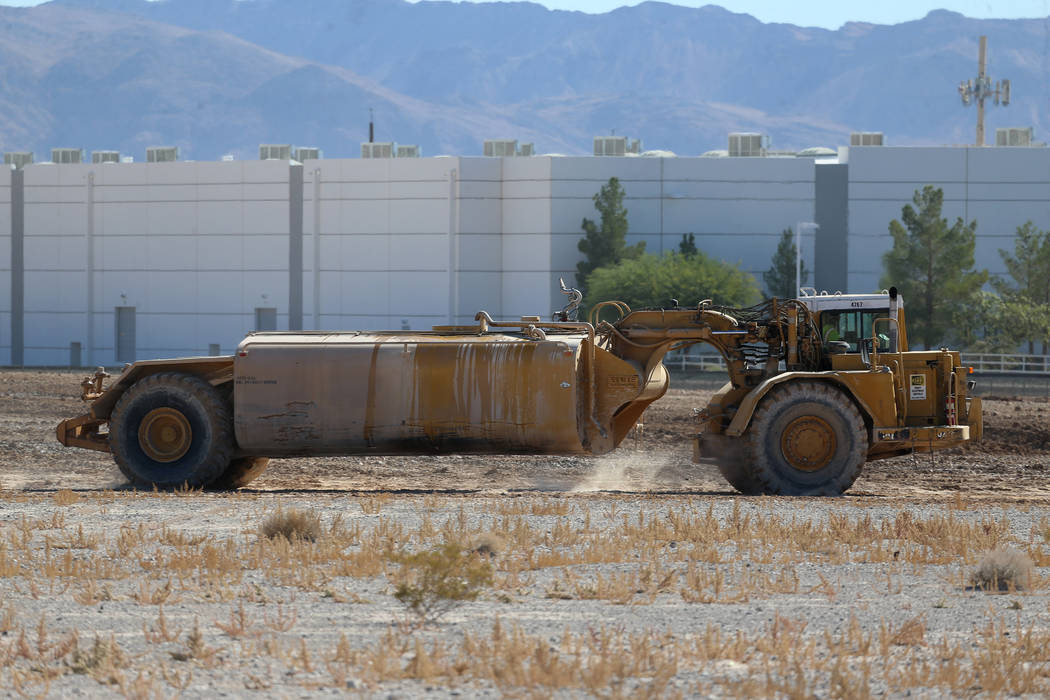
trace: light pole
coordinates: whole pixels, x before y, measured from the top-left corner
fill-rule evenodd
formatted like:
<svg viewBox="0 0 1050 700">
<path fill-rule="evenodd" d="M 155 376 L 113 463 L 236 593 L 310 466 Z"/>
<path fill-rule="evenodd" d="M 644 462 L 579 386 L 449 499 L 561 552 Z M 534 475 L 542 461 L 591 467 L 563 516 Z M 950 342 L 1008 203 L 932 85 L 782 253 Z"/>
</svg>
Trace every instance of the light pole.
<svg viewBox="0 0 1050 700">
<path fill-rule="evenodd" d="M 819 225 L 813 222 L 797 222 L 795 234 L 796 254 L 796 281 L 795 290 L 796 294 L 801 294 L 801 234 L 803 227 L 814 231 L 819 228 Z"/>
</svg>

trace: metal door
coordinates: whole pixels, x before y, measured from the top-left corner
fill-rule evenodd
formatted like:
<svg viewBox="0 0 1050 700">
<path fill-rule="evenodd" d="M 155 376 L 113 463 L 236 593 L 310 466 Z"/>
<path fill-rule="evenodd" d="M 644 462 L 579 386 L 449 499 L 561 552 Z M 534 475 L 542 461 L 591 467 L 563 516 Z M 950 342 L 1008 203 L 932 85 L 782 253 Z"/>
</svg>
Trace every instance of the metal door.
<svg viewBox="0 0 1050 700">
<path fill-rule="evenodd" d="M 135 317 L 136 311 L 135 307 L 115 307 L 115 324 L 116 334 L 115 345 L 117 362 L 134 362 L 136 358 L 136 321 Z"/>
<path fill-rule="evenodd" d="M 270 307 L 257 307 L 255 310 L 255 330 L 260 331 L 273 331 L 277 330 L 277 319 L 276 308 Z"/>
</svg>

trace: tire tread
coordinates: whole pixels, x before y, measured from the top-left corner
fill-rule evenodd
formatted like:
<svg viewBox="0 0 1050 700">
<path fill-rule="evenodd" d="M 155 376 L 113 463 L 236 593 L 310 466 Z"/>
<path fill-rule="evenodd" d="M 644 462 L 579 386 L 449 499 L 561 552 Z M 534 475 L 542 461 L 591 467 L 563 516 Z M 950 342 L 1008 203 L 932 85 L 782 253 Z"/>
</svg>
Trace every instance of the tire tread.
<svg viewBox="0 0 1050 700">
<path fill-rule="evenodd" d="M 109 442 L 116 465 L 133 485 L 140 487 L 177 487 L 184 483 L 192 487 L 207 487 L 222 475 L 230 463 L 234 445 L 232 412 L 215 387 L 196 376 L 178 372 L 160 372 L 143 378 L 134 383 L 119 399 L 110 415 L 110 435 Z M 200 403 L 212 433 L 212 446 L 205 454 L 205 459 L 193 467 L 192 478 L 175 481 L 158 482 L 144 477 L 136 470 L 133 456 L 128 454 L 124 441 L 139 438 L 125 435 L 125 415 L 137 398 L 154 390 L 168 388 L 188 395 Z"/>
<path fill-rule="evenodd" d="M 747 443 L 746 438 L 733 438 L 722 435 L 710 435 L 705 438 L 712 453 L 712 457 L 720 473 L 732 487 L 742 494 L 747 495 L 757 495 L 763 492 L 761 486 L 754 481 L 750 468 L 750 454 Z"/>
<path fill-rule="evenodd" d="M 838 388 L 824 382 L 793 382 L 775 387 L 760 403 L 747 432 L 748 442 L 748 468 L 750 480 L 760 492 L 772 495 L 838 496 L 849 489 L 861 473 L 868 449 L 867 429 L 859 411 L 851 400 Z M 795 483 L 783 477 L 769 460 L 765 447 L 774 436 L 767 435 L 772 421 L 783 411 L 800 402 L 814 402 L 830 407 L 843 419 L 846 431 L 854 437 L 849 452 L 845 455 L 843 468 L 832 478 L 822 484 L 806 486 Z"/>
</svg>

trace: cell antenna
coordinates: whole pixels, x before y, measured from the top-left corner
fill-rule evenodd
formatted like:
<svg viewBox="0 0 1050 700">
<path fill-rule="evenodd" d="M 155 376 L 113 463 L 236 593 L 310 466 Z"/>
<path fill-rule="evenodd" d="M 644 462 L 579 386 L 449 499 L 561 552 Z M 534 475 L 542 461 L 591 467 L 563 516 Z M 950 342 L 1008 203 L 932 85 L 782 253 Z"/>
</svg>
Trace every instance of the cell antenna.
<svg viewBox="0 0 1050 700">
<path fill-rule="evenodd" d="M 964 107 L 976 102 L 977 110 L 976 145 L 979 147 L 984 145 L 985 123 L 985 117 L 984 108 L 986 99 L 993 100 L 996 105 L 1008 106 L 1010 99 L 1010 81 L 1006 79 L 996 81 L 993 88 L 992 79 L 986 74 L 986 36 L 981 35 L 979 39 L 979 71 L 976 78 L 960 82 L 958 89 Z"/>
<path fill-rule="evenodd" d="M 371 107 L 369 110 L 370 115 L 369 128 L 369 143 L 374 143 L 374 121 L 373 110 Z"/>
</svg>

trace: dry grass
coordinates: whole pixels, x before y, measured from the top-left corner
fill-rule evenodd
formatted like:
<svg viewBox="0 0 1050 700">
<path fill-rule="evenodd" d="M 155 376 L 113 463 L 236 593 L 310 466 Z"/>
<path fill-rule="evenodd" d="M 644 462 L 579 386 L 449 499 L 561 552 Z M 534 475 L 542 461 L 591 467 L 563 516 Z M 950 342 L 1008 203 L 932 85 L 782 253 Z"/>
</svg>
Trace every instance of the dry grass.
<svg viewBox="0 0 1050 700">
<path fill-rule="evenodd" d="M 382 510 L 383 505 L 390 500 L 390 494 L 381 493 L 360 498 L 359 502 L 363 513 L 369 515 L 378 515 Z"/>
<path fill-rule="evenodd" d="M 72 676 L 86 676 L 127 697 L 173 696 L 196 678 L 234 676 L 247 690 L 345 688 L 350 680 L 373 689 L 389 681 L 413 679 L 428 683 L 478 683 L 511 694 L 548 694 L 558 687 L 606 697 L 674 697 L 674 679 L 703 677 L 682 691 L 685 695 L 864 697 L 873 693 L 969 695 L 1050 694 L 1050 632 L 1020 623 L 1021 615 L 1044 608 L 1047 589 L 1034 567 L 1049 563 L 1050 524 L 1045 521 L 1019 536 L 1008 521 L 954 507 L 920 518 L 905 509 L 886 518 L 844 509 L 812 517 L 734 503 L 733 509 L 698 508 L 693 500 L 538 497 L 514 497 L 471 501 L 430 495 L 415 500 L 411 518 L 389 494 L 342 501 L 332 510 L 281 509 L 259 524 L 266 501 L 243 495 L 216 497 L 190 493 L 62 495 L 37 498 L 46 507 L 0 521 L 0 671 L 0 686 L 25 695 L 58 694 Z M 767 627 L 750 632 L 714 626 L 675 635 L 663 629 L 625 629 L 593 623 L 588 631 L 538 632 L 499 621 L 481 628 L 472 606 L 461 611 L 454 636 L 419 627 L 478 597 L 506 603 L 507 619 L 541 604 L 562 613 L 596 615 L 627 605 L 751 606 L 804 597 L 807 605 L 855 610 L 862 618 L 819 630 L 807 621 L 778 615 Z M 913 577 L 933 566 L 945 583 L 943 607 L 975 606 L 967 586 L 1018 592 L 1025 604 L 988 613 L 978 627 L 945 633 L 932 623 L 935 612 L 911 609 L 892 619 L 868 619 L 853 603 L 849 582 L 823 568 L 837 563 L 878 568 L 876 595 L 906 596 Z M 123 503 L 196 498 L 217 512 L 245 513 L 243 529 L 217 533 L 147 521 L 120 522 Z M 53 600 L 76 602 L 85 615 L 94 607 L 140 611 L 133 633 L 111 636 L 101 614 L 100 629 L 81 632 L 41 617 L 27 618 L 23 602 L 44 605 Z M 302 603 L 331 606 L 330 620 L 370 619 L 368 638 L 337 636 L 335 622 L 320 629 L 302 619 Z M 110 526 L 93 529 L 77 515 L 90 510 L 109 519 Z M 399 600 L 417 624 L 398 626 Z M 352 588 L 371 585 L 366 599 Z"/>
<path fill-rule="evenodd" d="M 1031 587 L 1033 575 L 1033 563 L 1030 557 L 1016 549 L 1007 547 L 994 549 L 984 554 L 971 576 L 971 583 L 976 588 L 987 591 L 1006 591 L 1023 590 Z"/>
<path fill-rule="evenodd" d="M 289 541 L 300 540 L 312 542 L 317 540 L 322 530 L 320 518 L 315 512 L 298 509 L 280 510 L 267 518 L 261 526 L 261 534 L 269 540 L 279 536 Z"/>
<path fill-rule="evenodd" d="M 428 551 L 390 555 L 390 560 L 399 566 L 391 578 L 395 586 L 394 597 L 408 609 L 419 626 L 435 622 L 447 613 L 469 601 L 476 600 L 484 589 L 492 585 L 493 578 L 492 567 L 481 555 L 454 542 L 450 542 Z"/>
<path fill-rule="evenodd" d="M 74 645 L 69 663 L 69 670 L 73 673 L 89 675 L 102 684 L 116 684 L 121 675 L 121 670 L 127 667 L 131 659 L 111 634 L 106 640 L 96 636 L 91 646 L 86 650 L 81 650 L 78 645 Z"/>
<path fill-rule="evenodd" d="M 326 658 L 326 668 L 337 688 L 349 677 L 363 678 L 370 684 L 407 679 L 438 682 L 484 681 L 504 690 L 527 688 L 541 696 L 559 689 L 581 689 L 600 696 L 674 697 L 668 682 L 680 672 L 706 670 L 711 678 L 691 690 L 690 695 L 727 695 L 737 697 L 813 697 L 821 685 L 830 685 L 834 697 L 868 697 L 874 693 L 873 682 L 880 681 L 897 694 L 936 689 L 953 696 L 980 690 L 992 695 L 1050 692 L 1046 671 L 1048 634 L 1028 629 L 1009 629 L 1002 623 L 990 623 L 977 640 L 926 642 L 924 621 L 914 618 L 896 628 L 884 624 L 877 633 L 865 633 L 855 618 L 838 634 L 810 635 L 806 621 L 778 616 L 768 626 L 754 634 L 727 633 L 712 624 L 695 636 L 681 638 L 651 631 L 636 633 L 600 626 L 580 635 L 565 632 L 557 642 L 545 636 L 535 636 L 496 620 L 487 635 L 466 634 L 457 646 L 439 639 L 429 642 L 391 629 L 372 646 L 355 649 L 344 636 Z"/>
<path fill-rule="evenodd" d="M 222 649 L 209 646 L 206 642 L 199 626 L 199 619 L 195 618 L 193 628 L 186 634 L 184 643 L 181 648 L 176 651 L 169 652 L 172 659 L 182 662 L 194 661 L 206 667 L 214 666 L 217 662 L 217 655 Z"/>
<path fill-rule="evenodd" d="M 52 497 L 55 504 L 61 506 L 72 505 L 80 501 L 81 496 L 69 489 L 62 489 L 54 493 Z"/>
<path fill-rule="evenodd" d="M 497 558 L 506 548 L 506 543 L 503 537 L 494 533 L 484 532 L 472 539 L 470 548 L 474 553 L 491 558 Z"/>
</svg>

